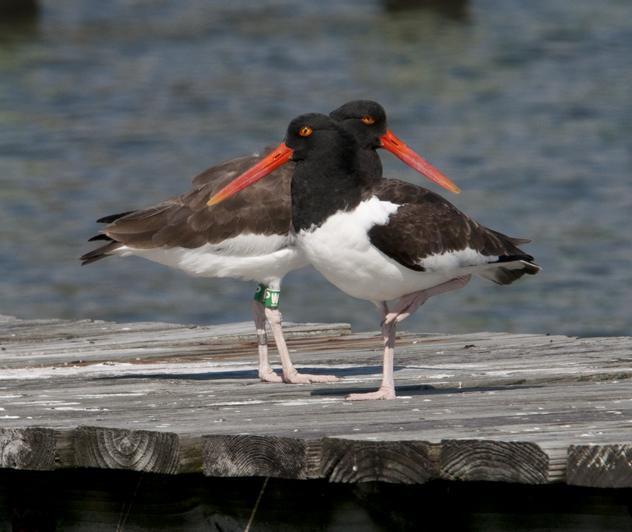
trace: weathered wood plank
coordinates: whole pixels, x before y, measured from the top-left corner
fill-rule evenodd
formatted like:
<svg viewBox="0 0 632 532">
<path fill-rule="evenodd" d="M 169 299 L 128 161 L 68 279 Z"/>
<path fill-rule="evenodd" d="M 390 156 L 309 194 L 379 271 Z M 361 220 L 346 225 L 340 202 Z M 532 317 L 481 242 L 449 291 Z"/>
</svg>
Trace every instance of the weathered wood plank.
<svg viewBox="0 0 632 532">
<path fill-rule="evenodd" d="M 117 469 L 170 474 L 177 473 L 179 469 L 179 444 L 177 435 L 173 433 L 150 431 L 117 429 L 101 427 L 79 427 L 73 434 L 73 446 L 75 461 L 75 466 L 88 468 Z"/>
<path fill-rule="evenodd" d="M 568 483 L 573 485 L 609 488 L 617 488 L 632 487 L 632 433 L 629 439 L 631 443 L 625 444 L 601 445 L 570 445 L 568 452 Z"/>
<path fill-rule="evenodd" d="M 437 447 L 425 441 L 385 441 L 377 442 L 327 438 L 322 441 L 321 476 L 332 482 L 350 483 L 375 481 L 408 484 L 420 484 L 438 477 Z"/>
<path fill-rule="evenodd" d="M 547 454 L 537 445 L 531 442 L 507 441 L 461 440 L 444 440 L 441 445 L 441 457 L 440 474 L 441 478 L 448 480 L 481 481 L 494 481 L 511 482 L 525 484 L 542 484 L 548 481 L 549 460 Z"/>
<path fill-rule="evenodd" d="M 179 355 L 226 354 L 226 345 L 230 344 L 233 350 L 238 343 L 252 343 L 257 341 L 253 323 L 247 322 L 214 326 L 186 326 L 174 324 L 148 323 L 120 324 L 87 320 L 76 322 L 57 320 L 45 324 L 23 320 L 7 322 L 0 322 L 0 368 L 32 367 L 46 365 L 97 363 L 103 361 L 134 361 L 158 358 L 172 358 Z M 334 337 L 349 334 L 350 326 L 344 323 L 324 324 L 313 323 L 303 324 L 286 323 L 284 327 L 286 338 Z M 248 344 L 247 349 L 252 353 L 252 346 Z"/>
<path fill-rule="evenodd" d="M 304 440 L 284 437 L 249 435 L 229 435 L 223 436 L 211 435 L 203 438 L 204 442 L 203 452 L 204 458 L 203 473 L 208 476 L 245 477 L 257 476 L 291 479 L 304 479 L 309 477 L 307 454 L 308 442 Z"/>
<path fill-rule="evenodd" d="M 16 429 L 0 428 L 0 468 L 35 470 L 53 470 L 55 458 L 55 438 L 53 430 L 44 428 L 20 428 Z"/>
<path fill-rule="evenodd" d="M 214 476 L 261 476 L 295 479 L 324 478 L 332 482 L 421 483 L 433 478 L 540 483 L 565 481 L 568 472 L 578 482 L 606 482 L 577 468 L 571 472 L 569 447 L 588 445 L 612 446 L 629 444 L 632 409 L 629 389 L 632 372 L 632 338 L 586 338 L 498 333 L 476 333 L 461 335 L 399 334 L 395 369 L 398 388 L 398 400 L 356 403 L 343 400 L 347 393 L 372 389 L 379 384 L 381 351 L 378 333 L 345 334 L 349 330 L 323 325 L 297 325 L 289 346 L 297 366 L 309 372 L 338 374 L 341 382 L 309 385 L 262 384 L 257 380 L 256 345 L 250 323 L 215 327 L 217 340 L 209 339 L 211 328 L 194 328 L 173 324 L 112 324 L 50 320 L 31 322 L 6 318 L 0 320 L 0 429 L 4 435 L 0 466 L 39 469 L 84 467 L 172 473 L 196 472 Z M 42 429 L 45 438 L 28 440 L 24 434 Z M 603 460 L 607 464 L 616 459 L 608 454 Z"/>
</svg>

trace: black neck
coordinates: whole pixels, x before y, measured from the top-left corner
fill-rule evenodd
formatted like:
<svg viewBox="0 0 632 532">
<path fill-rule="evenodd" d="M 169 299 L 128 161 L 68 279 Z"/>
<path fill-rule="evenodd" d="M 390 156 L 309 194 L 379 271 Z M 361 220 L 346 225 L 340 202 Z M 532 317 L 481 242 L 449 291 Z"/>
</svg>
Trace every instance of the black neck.
<svg viewBox="0 0 632 532">
<path fill-rule="evenodd" d="M 356 168 L 358 173 L 366 183 L 371 183 L 377 180 L 382 179 L 383 171 L 381 160 L 375 148 L 362 148 L 357 151 L 357 156 L 355 160 L 356 164 Z"/>
<path fill-rule="evenodd" d="M 378 155 L 374 149 L 354 149 L 338 146 L 337 153 L 333 150 L 320 157 L 312 157 L 298 162 L 293 176 L 291 192 L 292 198 L 292 219 L 294 230 L 297 232 L 321 225 L 328 217 L 338 212 L 351 210 L 359 204 L 364 190 L 382 177 L 382 165 Z"/>
</svg>

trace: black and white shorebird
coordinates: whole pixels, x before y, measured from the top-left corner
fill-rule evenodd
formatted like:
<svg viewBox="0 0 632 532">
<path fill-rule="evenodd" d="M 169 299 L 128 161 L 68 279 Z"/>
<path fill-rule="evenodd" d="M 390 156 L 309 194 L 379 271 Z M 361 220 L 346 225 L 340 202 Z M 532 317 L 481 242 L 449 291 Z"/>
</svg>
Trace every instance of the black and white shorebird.
<svg viewBox="0 0 632 532">
<path fill-rule="evenodd" d="M 380 308 L 385 349 L 382 384 L 376 392 L 351 394 L 348 399 L 395 399 L 393 364 L 396 325 L 417 310 L 429 297 L 461 288 L 475 275 L 499 284 L 509 284 L 526 274 L 536 274 L 540 269 L 529 255 L 516 246 L 528 240 L 512 238 L 477 223 L 440 196 L 419 186 L 393 179 L 384 179 L 364 173 L 358 159 L 359 147 L 354 137 L 327 116 L 318 114 L 307 114 L 294 119 L 289 125 L 285 140 L 272 153 L 232 182 L 208 202 L 212 206 L 263 177 L 288 160 L 296 162 L 291 184 L 292 222 L 297 244 L 312 265 L 333 284 L 349 295 L 372 302 Z M 388 301 L 395 301 L 389 310 Z"/>
<path fill-rule="evenodd" d="M 294 165 L 290 164 L 274 171 L 273 179 L 261 181 L 215 208 L 207 207 L 207 200 L 238 175 L 256 163 L 277 155 L 264 154 L 241 157 L 211 167 L 193 179 L 193 189 L 189 192 L 147 208 L 103 217 L 98 222 L 108 224 L 91 240 L 106 242 L 102 246 L 82 256 L 82 264 L 88 264 L 108 256 L 138 256 L 179 269 L 196 276 L 253 280 L 259 283 L 252 306 L 258 339 L 259 363 L 258 375 L 262 381 L 296 383 L 325 382 L 336 380 L 335 376 L 302 374 L 294 368 L 283 336 L 281 314 L 278 308 L 282 278 L 289 272 L 308 264 L 304 254 L 294 244 L 291 213 L 290 186 Z M 383 108 L 373 101 L 352 101 L 333 111 L 331 115 L 358 143 L 357 163 L 364 174 L 376 179 L 382 178 L 382 167 L 376 148 L 385 147 L 411 166 L 435 181 L 455 191 L 459 190 L 386 129 L 386 116 Z M 282 363 L 282 377 L 275 373 L 269 362 L 265 322 L 270 324 Z"/>
</svg>

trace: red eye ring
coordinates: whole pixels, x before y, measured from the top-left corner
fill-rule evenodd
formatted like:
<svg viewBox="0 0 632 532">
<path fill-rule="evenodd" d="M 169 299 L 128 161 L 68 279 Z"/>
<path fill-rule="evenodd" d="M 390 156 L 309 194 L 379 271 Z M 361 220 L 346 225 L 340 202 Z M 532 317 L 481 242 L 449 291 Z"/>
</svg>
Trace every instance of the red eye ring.
<svg viewBox="0 0 632 532">
<path fill-rule="evenodd" d="M 369 115 L 366 115 L 361 118 L 361 120 L 362 122 L 367 125 L 371 125 L 375 123 L 375 121 L 376 121 L 374 117 Z"/>
</svg>

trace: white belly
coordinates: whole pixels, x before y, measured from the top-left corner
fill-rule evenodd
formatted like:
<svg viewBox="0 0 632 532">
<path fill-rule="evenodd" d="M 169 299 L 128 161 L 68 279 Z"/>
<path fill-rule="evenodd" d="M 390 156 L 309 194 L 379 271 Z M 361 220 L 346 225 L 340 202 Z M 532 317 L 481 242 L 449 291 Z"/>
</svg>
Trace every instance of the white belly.
<svg viewBox="0 0 632 532">
<path fill-rule="evenodd" d="M 392 300 L 411 293 L 438 285 L 455 277 L 454 272 L 418 272 L 405 267 L 381 252 L 369 242 L 368 231 L 375 225 L 383 225 L 400 206 L 389 202 L 384 202 L 374 197 L 363 202 L 354 211 L 338 213 L 332 216 L 321 226 L 313 230 L 304 230 L 299 233 L 297 241 L 309 261 L 321 274 L 342 291 L 354 297 L 378 302 Z"/>
<path fill-rule="evenodd" d="M 181 247 L 141 249 L 124 246 L 116 251 L 122 256 L 135 255 L 184 271 L 191 275 L 207 277 L 225 277 L 256 281 L 261 283 L 268 284 L 278 281 L 290 271 L 305 266 L 307 262 L 301 250 L 294 245 L 290 237 L 285 235 L 242 235 L 226 240 L 219 244 L 206 244 L 197 248 L 190 249 Z"/>
</svg>

